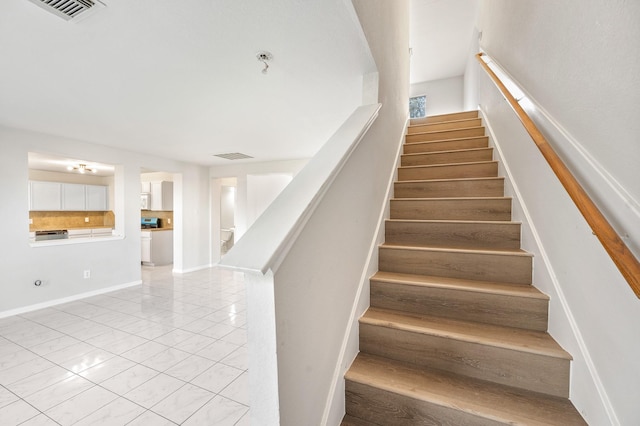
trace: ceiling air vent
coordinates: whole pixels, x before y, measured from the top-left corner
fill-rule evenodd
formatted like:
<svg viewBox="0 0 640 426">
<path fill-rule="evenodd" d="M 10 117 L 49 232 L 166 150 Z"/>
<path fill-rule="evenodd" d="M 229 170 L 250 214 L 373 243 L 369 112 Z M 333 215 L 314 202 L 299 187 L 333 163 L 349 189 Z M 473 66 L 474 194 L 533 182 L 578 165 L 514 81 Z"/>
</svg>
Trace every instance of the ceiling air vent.
<svg viewBox="0 0 640 426">
<path fill-rule="evenodd" d="M 100 7 L 104 7 L 104 4 L 97 0 L 29 0 L 29 1 L 54 14 L 68 21 L 76 21 L 89 15 Z"/>
<path fill-rule="evenodd" d="M 214 154 L 214 156 L 229 160 L 237 160 L 242 159 L 255 158 L 253 157 L 245 154 L 239 153 L 227 153 L 223 154 Z"/>
</svg>

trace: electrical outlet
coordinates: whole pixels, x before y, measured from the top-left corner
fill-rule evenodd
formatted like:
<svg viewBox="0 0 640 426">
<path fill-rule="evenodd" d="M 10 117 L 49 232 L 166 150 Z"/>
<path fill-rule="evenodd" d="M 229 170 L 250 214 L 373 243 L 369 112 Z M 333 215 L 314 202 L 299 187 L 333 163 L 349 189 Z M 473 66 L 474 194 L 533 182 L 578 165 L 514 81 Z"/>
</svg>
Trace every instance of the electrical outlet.
<svg viewBox="0 0 640 426">
<path fill-rule="evenodd" d="M 89 270 L 84 270 L 84 274 L 83 275 L 84 279 L 86 279 L 90 278 L 91 274 L 91 271 Z"/>
<path fill-rule="evenodd" d="M 167 219 L 168 224 L 171 224 L 171 220 L 172 219 L 168 218 Z"/>
<path fill-rule="evenodd" d="M 86 222 L 84 223 L 88 223 L 89 221 L 89 217 L 85 217 L 84 221 Z"/>
<path fill-rule="evenodd" d="M 31 217 L 29 220 L 29 224 L 33 224 L 33 220 Z"/>
</svg>

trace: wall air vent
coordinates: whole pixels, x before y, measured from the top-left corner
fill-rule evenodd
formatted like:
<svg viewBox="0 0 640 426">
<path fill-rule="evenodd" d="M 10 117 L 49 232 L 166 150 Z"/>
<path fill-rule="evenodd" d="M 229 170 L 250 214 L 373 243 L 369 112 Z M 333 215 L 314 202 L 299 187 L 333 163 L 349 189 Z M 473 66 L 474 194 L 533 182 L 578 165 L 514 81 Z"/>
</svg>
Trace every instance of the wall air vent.
<svg viewBox="0 0 640 426">
<path fill-rule="evenodd" d="M 29 1 L 50 12 L 68 21 L 76 21 L 86 17 L 93 13 L 97 9 L 105 6 L 100 1 L 96 0 L 29 0 Z"/>
<path fill-rule="evenodd" d="M 237 160 L 242 159 L 255 158 L 253 157 L 245 154 L 239 153 L 227 153 L 223 154 L 214 154 L 214 156 L 229 160 Z"/>
</svg>

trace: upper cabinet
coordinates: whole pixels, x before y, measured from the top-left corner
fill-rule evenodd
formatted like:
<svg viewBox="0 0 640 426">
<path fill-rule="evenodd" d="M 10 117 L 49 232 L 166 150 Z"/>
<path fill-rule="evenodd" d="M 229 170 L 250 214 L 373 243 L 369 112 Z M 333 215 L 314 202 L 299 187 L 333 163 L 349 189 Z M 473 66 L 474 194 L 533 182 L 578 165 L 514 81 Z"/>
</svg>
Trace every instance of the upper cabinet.
<svg viewBox="0 0 640 426">
<path fill-rule="evenodd" d="M 108 187 L 101 185 L 85 185 L 86 195 L 86 200 L 85 204 L 88 211 L 108 211 Z"/>
<path fill-rule="evenodd" d="M 160 182 L 150 182 L 150 191 L 151 195 L 150 200 L 150 210 L 163 211 L 173 211 L 173 182 L 167 181 Z"/>
<path fill-rule="evenodd" d="M 85 185 L 81 184 L 62 184 L 62 210 L 71 211 L 81 211 L 85 210 Z"/>
<path fill-rule="evenodd" d="M 31 181 L 29 184 L 29 194 L 30 210 L 44 211 L 53 210 L 62 210 L 62 183 L 51 182 Z"/>
<path fill-rule="evenodd" d="M 108 186 L 76 184 L 54 182 L 34 181 L 29 181 L 29 210 L 34 211 L 108 211 Z"/>
</svg>

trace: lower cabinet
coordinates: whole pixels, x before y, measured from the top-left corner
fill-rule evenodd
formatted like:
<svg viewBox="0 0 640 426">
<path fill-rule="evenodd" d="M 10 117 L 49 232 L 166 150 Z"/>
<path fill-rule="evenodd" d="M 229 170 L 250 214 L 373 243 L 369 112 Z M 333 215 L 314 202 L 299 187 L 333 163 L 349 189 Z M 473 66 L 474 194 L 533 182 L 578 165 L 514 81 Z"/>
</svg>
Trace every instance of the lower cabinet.
<svg viewBox="0 0 640 426">
<path fill-rule="evenodd" d="M 141 231 L 141 260 L 142 264 L 152 266 L 166 265 L 173 263 L 173 230 L 160 230 L 158 231 Z"/>
</svg>

